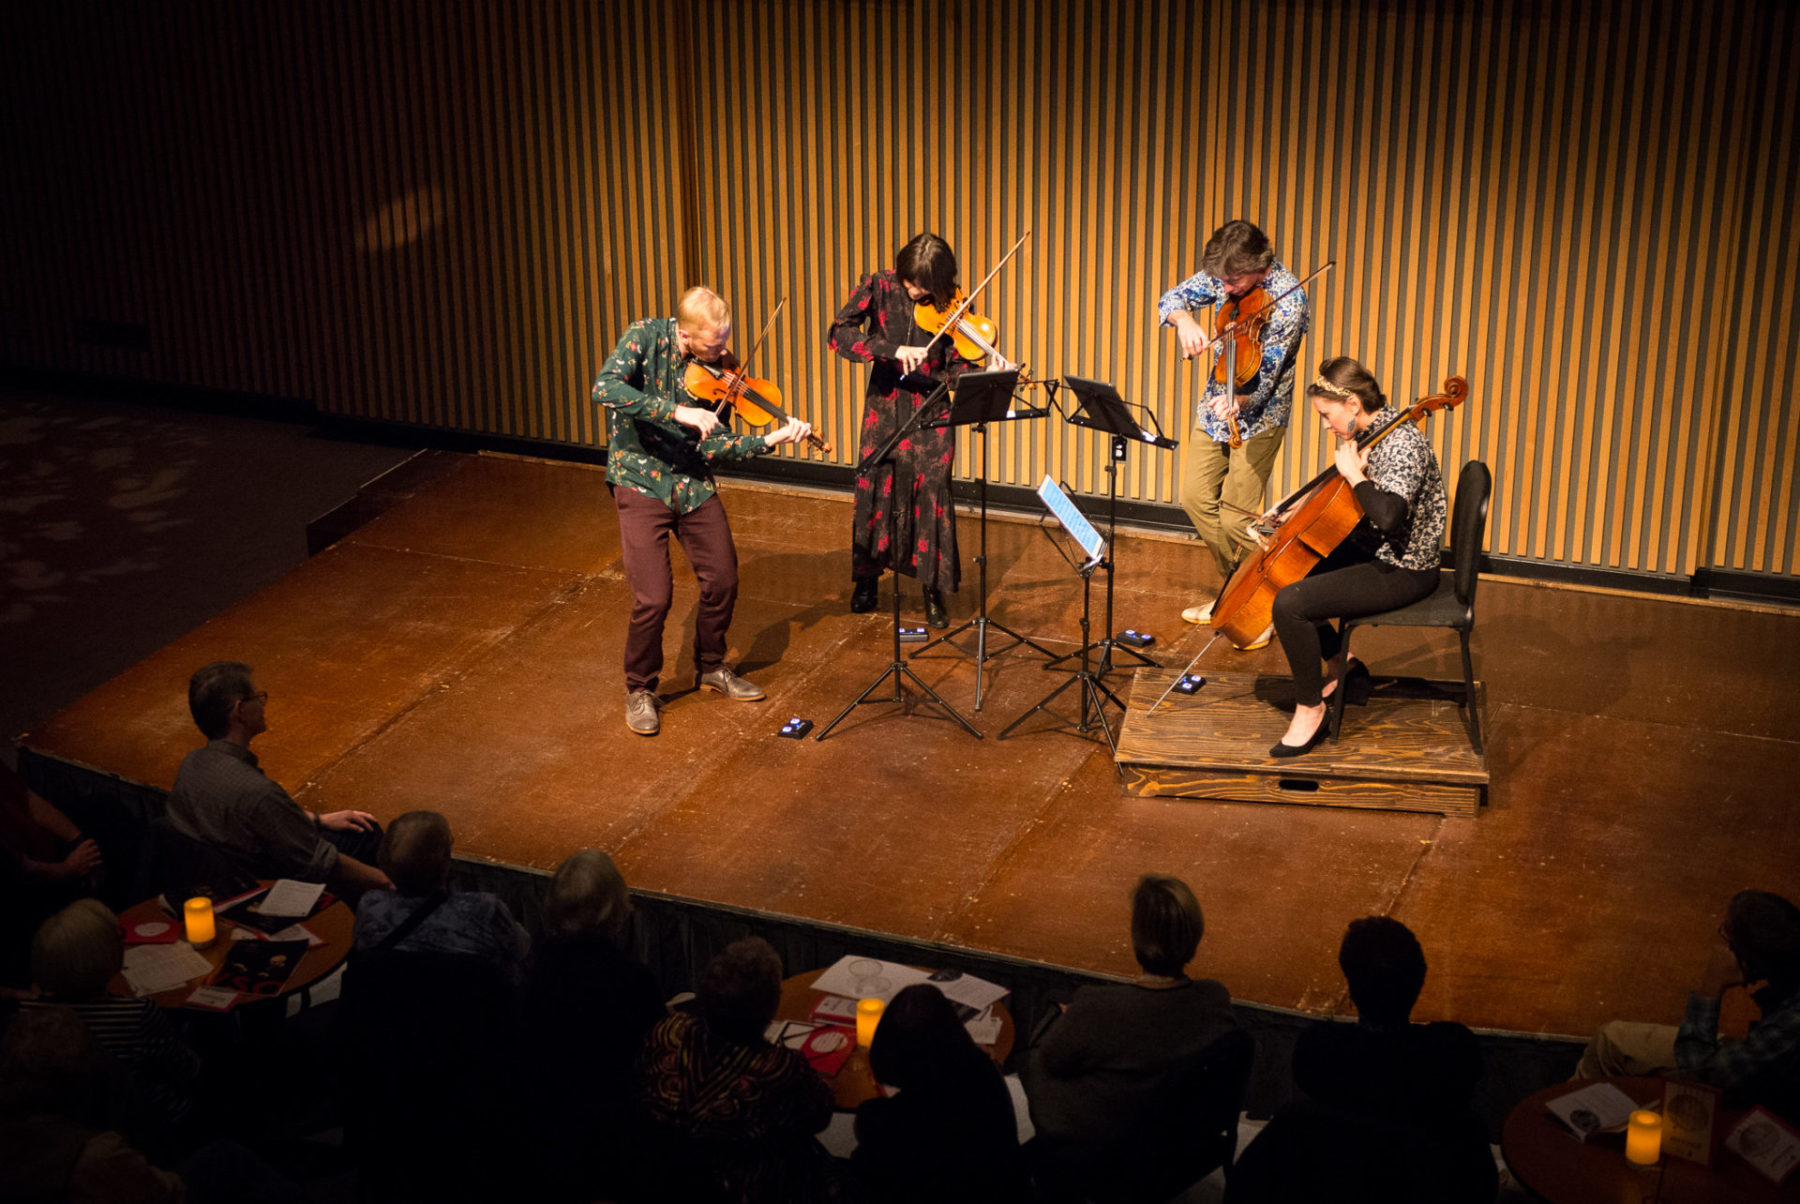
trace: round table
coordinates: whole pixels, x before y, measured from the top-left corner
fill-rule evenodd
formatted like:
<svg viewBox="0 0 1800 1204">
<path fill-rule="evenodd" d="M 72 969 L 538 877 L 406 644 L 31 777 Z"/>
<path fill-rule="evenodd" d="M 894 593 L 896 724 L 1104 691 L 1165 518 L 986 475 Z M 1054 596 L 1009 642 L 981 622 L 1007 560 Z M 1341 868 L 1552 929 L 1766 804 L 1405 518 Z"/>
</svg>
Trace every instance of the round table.
<svg viewBox="0 0 1800 1204">
<path fill-rule="evenodd" d="M 863 1102 L 880 1094 L 870 1068 L 866 1049 L 857 1045 L 834 1074 L 822 1076 L 831 1088 L 836 1108 L 851 1112 Z M 811 1020 L 814 1006 L 829 994 L 813 989 L 811 984 L 821 976 L 822 970 L 814 969 L 787 978 L 783 982 L 777 1020 L 798 1021 Z M 1003 1000 L 992 1004 L 993 1015 L 1000 1021 L 999 1035 L 993 1044 L 977 1044 L 1000 1066 L 1010 1054 L 1015 1040 L 1014 1021 Z"/>
<path fill-rule="evenodd" d="M 1716 1124 L 1717 1150 L 1710 1168 L 1665 1154 L 1655 1166 L 1640 1167 L 1625 1160 L 1622 1135 L 1598 1137 L 1579 1143 L 1547 1109 L 1547 1101 L 1582 1087 L 1581 1083 L 1561 1083 L 1539 1090 L 1514 1107 L 1504 1125 L 1501 1146 L 1506 1165 L 1519 1183 L 1534 1195 L 1555 1204 L 1631 1204 L 1656 1199 L 1672 1204 L 1800 1200 L 1800 1174 L 1793 1177 L 1779 1190 L 1722 1144 L 1724 1136 L 1746 1115 L 1743 1109 L 1720 1108 Z M 1660 1106 L 1664 1085 L 1659 1078 L 1628 1077 L 1609 1080 L 1642 1107 Z"/>
<path fill-rule="evenodd" d="M 320 912 L 300 921 L 323 942 L 308 949 L 277 996 L 240 995 L 235 1006 L 270 998 L 283 999 L 327 976 L 341 965 L 351 950 L 354 937 L 354 913 L 344 901 L 336 898 Z M 207 974 L 198 975 L 181 986 L 155 993 L 147 997 L 166 1008 L 189 1007 L 188 997 L 220 967 L 230 949 L 232 926 L 228 917 L 218 919 L 216 939 L 205 948 L 195 950 L 210 963 Z M 169 916 L 159 896 L 134 905 L 118 917 L 126 932 L 146 921 L 164 921 L 179 926 L 183 919 Z M 109 983 L 109 993 L 128 997 L 133 992 L 121 973 Z M 263 889 L 273 885 L 273 880 L 260 880 Z"/>
</svg>

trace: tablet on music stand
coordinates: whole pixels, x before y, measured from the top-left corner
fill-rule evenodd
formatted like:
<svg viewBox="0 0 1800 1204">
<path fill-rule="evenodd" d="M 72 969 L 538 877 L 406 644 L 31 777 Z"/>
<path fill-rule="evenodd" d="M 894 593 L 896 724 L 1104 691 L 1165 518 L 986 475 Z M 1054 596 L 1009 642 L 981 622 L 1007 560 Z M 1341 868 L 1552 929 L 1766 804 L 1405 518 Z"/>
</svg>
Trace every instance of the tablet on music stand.
<svg viewBox="0 0 1800 1204">
<path fill-rule="evenodd" d="M 1079 511 L 1063 489 L 1047 474 L 1036 491 L 1047 508 L 1087 556 L 1087 561 L 1078 567 L 1083 574 L 1100 563 L 1105 553 L 1105 541 L 1087 518 Z"/>
</svg>

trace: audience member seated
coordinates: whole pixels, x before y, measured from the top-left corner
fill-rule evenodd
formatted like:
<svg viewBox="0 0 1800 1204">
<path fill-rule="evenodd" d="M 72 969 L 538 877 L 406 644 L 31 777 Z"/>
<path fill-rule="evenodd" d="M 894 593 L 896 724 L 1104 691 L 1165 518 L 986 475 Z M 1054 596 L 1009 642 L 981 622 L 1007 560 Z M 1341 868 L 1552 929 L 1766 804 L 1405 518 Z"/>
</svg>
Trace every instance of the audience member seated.
<svg viewBox="0 0 1800 1204">
<path fill-rule="evenodd" d="M 625 882 L 608 853 L 586 848 L 568 857 L 552 875 L 543 904 L 543 935 L 534 949 L 523 1000 L 527 1113 L 535 1134 L 541 1194 L 553 1199 L 591 1199 L 624 1188 L 642 1145 L 642 1113 L 637 1104 L 635 1066 L 646 1035 L 667 1013 L 651 971 L 630 958 L 624 950 L 632 909 Z"/>
<path fill-rule="evenodd" d="M 483 1200 L 506 1197 L 505 1185 L 518 1177 L 505 1148 L 515 1136 L 510 1107 L 515 1092 L 517 982 L 527 940 L 498 899 L 484 893 L 448 894 L 446 888 L 451 843 L 447 822 L 434 812 L 409 812 L 396 819 L 382 841 L 381 858 L 399 891 L 367 893 L 359 904 L 355 942 L 344 977 L 337 1022 L 346 1146 L 358 1160 L 364 1198 L 391 1201 Z"/>
<path fill-rule="evenodd" d="M 435 811 L 415 810 L 397 817 L 380 840 L 378 863 L 396 890 L 365 893 L 356 908 L 355 949 L 468 956 L 493 964 L 514 987 L 521 981 L 530 938 L 498 897 L 488 892 L 450 892 L 453 838 L 447 818 Z"/>
<path fill-rule="evenodd" d="M 1627 1075 L 1674 1075 L 1720 1087 L 1731 1106 L 1762 1105 L 1800 1126 L 1800 909 L 1781 895 L 1747 889 L 1732 897 L 1699 986 L 1689 993 L 1681 1027 L 1621 1021 L 1606 1023 L 1591 1041 L 1577 1069 L 1577 1079 Z M 1718 1029 L 1723 992 L 1734 987 L 1748 987 L 1762 1017 L 1742 1040 L 1721 1039 Z"/>
<path fill-rule="evenodd" d="M 96 1049 L 81 1018 L 69 1007 L 47 1007 L 22 1011 L 0 1035 L 0 1199 L 19 1201 L 68 1201 L 80 1204 L 153 1204 L 184 1199 L 183 1183 L 176 1175 L 157 1168 L 106 1123 L 104 1055 Z"/>
<path fill-rule="evenodd" d="M 768 1042 L 764 1033 L 778 1010 L 782 972 L 779 958 L 766 941 L 752 936 L 733 943 L 708 963 L 697 985 L 698 1015 L 679 1011 L 660 1022 L 648 1037 L 641 1065 L 641 1093 L 661 1136 L 657 1153 L 668 1176 L 659 1195 L 667 1200 L 725 1200 L 735 1202 L 802 1202 L 826 1199 L 831 1187 L 829 1157 L 814 1137 L 828 1125 L 833 1106 L 829 1089 L 800 1053 Z"/>
<path fill-rule="evenodd" d="M 1245 1152 L 1230 1176 L 1232 1202 L 1331 1198 L 1377 1201 L 1493 1201 L 1497 1190 L 1497 1171 L 1482 1124 L 1471 1101 L 1484 1069 L 1479 1044 L 1466 1026 L 1452 1022 L 1413 1024 L 1409 1019 L 1426 979 L 1427 965 L 1420 944 L 1404 924 L 1385 916 L 1353 920 L 1340 945 L 1339 959 L 1358 1018 L 1355 1023 L 1322 1021 L 1303 1031 L 1296 1045 L 1292 1075 L 1307 1099 L 1282 1109 Z"/>
<path fill-rule="evenodd" d="M 857 1110 L 852 1165 L 859 1199 L 900 1204 L 919 1200 L 985 1202 L 1020 1201 L 1026 1197 L 1026 1181 L 1010 1094 L 994 1061 L 977 1047 L 942 991 L 928 984 L 916 984 L 899 991 L 884 1013 L 869 1051 L 871 1069 L 878 1082 L 899 1090 L 896 1096 L 868 1100 Z"/>
<path fill-rule="evenodd" d="M 1147 874 L 1138 883 L 1132 903 L 1131 937 L 1142 972 L 1134 983 L 1082 986 L 1061 1015 L 1053 1012 L 1039 1031 L 1023 1067 L 1024 1083 L 1037 1136 L 1027 1151 L 1039 1190 L 1081 1196 L 1110 1196 L 1113 1187 L 1153 1174 L 1154 1146 L 1165 1129 L 1177 1093 L 1242 1092 L 1243 1082 L 1204 1084 L 1191 1081 L 1211 1045 L 1238 1028 L 1227 990 L 1216 981 L 1187 978 L 1184 968 L 1194 959 L 1204 928 L 1202 911 L 1190 888 L 1178 878 Z M 1168 1134 L 1170 1144 L 1185 1140 L 1180 1135 Z"/>
<path fill-rule="evenodd" d="M 381 832 L 372 815 L 347 809 L 318 815 L 301 807 L 262 772 L 249 745 L 266 730 L 267 693 L 256 688 L 249 666 L 234 662 L 214 662 L 195 672 L 189 683 L 189 710 L 208 744 L 189 753 L 183 761 L 167 803 L 167 820 L 178 834 L 224 850 L 245 874 L 261 878 L 286 878 L 330 884 L 334 891 L 352 901 L 365 890 L 389 888 L 388 878 L 371 863 Z"/>
<path fill-rule="evenodd" d="M 67 1009 L 80 1018 L 96 1046 L 120 1063 L 128 1074 L 141 1110 L 126 1123 L 134 1139 L 164 1141 L 191 1112 L 193 1086 L 201 1068 L 200 1059 L 182 1040 L 161 1008 L 152 1000 L 108 995 L 108 983 L 122 969 L 124 948 L 116 916 L 96 899 L 78 900 L 43 923 L 33 942 L 31 964 L 39 996 L 22 1002 L 22 1012 Z"/>
<path fill-rule="evenodd" d="M 60 811 L 29 788 L 15 772 L 0 761 L 0 988 L 24 988 L 29 982 L 28 948 L 40 923 L 78 897 L 95 893 L 102 868 L 102 854 L 95 841 L 87 837 Z"/>
</svg>

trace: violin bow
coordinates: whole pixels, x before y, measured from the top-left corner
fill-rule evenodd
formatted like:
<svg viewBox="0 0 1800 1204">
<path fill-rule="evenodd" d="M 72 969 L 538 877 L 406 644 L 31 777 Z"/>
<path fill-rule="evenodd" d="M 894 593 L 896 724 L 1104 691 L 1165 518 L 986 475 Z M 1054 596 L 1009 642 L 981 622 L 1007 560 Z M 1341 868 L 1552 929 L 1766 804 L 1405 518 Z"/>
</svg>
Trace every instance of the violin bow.
<svg viewBox="0 0 1800 1204">
<path fill-rule="evenodd" d="M 772 312 L 743 360 L 738 365 L 738 374 L 740 379 L 747 377 L 750 364 L 767 338 L 784 307 L 786 299 L 784 295 Z"/>
<path fill-rule="evenodd" d="M 996 264 L 976 288 L 966 293 L 961 305 L 952 309 L 939 329 L 925 345 L 925 352 L 927 356 L 938 340 L 954 329 L 963 316 L 971 310 L 975 300 L 1000 270 L 1012 257 L 1029 237 L 1032 232 L 1028 229 Z"/>
</svg>

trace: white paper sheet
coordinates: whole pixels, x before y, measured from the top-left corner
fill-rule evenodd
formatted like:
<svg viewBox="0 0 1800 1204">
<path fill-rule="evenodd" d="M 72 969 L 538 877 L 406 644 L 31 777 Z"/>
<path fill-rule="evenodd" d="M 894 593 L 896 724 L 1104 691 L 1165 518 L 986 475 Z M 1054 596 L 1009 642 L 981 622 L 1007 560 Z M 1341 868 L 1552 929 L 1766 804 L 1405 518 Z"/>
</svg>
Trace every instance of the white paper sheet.
<svg viewBox="0 0 1800 1204">
<path fill-rule="evenodd" d="M 1584 1142 L 1597 1133 L 1622 1130 L 1637 1104 L 1615 1085 L 1605 1082 L 1597 1082 L 1546 1101 L 1546 1106 L 1575 1136 Z"/>
<path fill-rule="evenodd" d="M 151 994 L 185 985 L 193 979 L 211 973 L 211 963 L 186 942 L 179 941 L 169 944 L 131 946 L 125 951 L 123 975 L 136 994 Z"/>
<path fill-rule="evenodd" d="M 276 881 L 264 898 L 253 906 L 260 915 L 275 917 L 290 916 L 303 917 L 309 915 L 323 890 L 323 883 L 309 883 L 286 879 Z"/>
<path fill-rule="evenodd" d="M 929 980 L 941 990 L 952 1002 L 962 1004 L 978 1012 L 986 1010 L 1009 993 L 1006 988 L 975 976 L 952 970 L 941 970 L 931 973 Z"/>
<path fill-rule="evenodd" d="M 979 1045 L 991 1046 L 998 1042 L 1003 1023 L 989 1011 L 965 1022 L 964 1026 L 974 1041 Z"/>
<path fill-rule="evenodd" d="M 929 980 L 927 973 L 902 964 L 888 962 L 877 959 L 847 955 L 825 971 L 813 982 L 813 988 L 822 992 L 854 998 L 874 997 L 888 1002 L 904 987 Z"/>
<path fill-rule="evenodd" d="M 229 1010 L 237 1001 L 239 993 L 226 988 L 211 986 L 199 986 L 191 993 L 187 1000 L 188 1005 L 219 1011 Z"/>
</svg>

